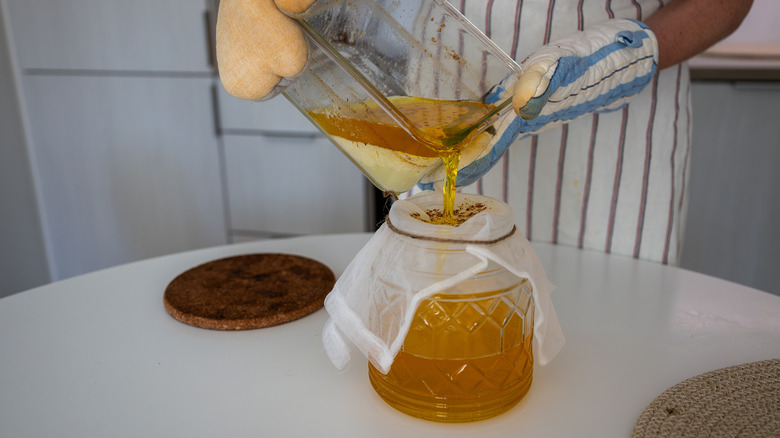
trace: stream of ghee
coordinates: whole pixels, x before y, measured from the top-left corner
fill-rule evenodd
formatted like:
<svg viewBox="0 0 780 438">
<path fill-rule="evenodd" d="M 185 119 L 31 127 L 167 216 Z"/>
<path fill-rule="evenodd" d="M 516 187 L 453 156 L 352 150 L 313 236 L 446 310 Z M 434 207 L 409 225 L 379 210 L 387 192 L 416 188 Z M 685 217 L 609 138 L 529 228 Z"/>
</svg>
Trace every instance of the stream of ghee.
<svg viewBox="0 0 780 438">
<path fill-rule="evenodd" d="M 530 388 L 533 368 L 532 331 L 526 329 L 524 319 L 504 296 L 505 291 L 491 291 L 480 297 L 453 295 L 426 300 L 418 307 L 402 349 L 396 357 L 388 374 L 383 374 L 369 364 L 369 379 L 377 392 L 387 403 L 408 414 L 439 421 L 471 421 L 496 415 L 508 409 L 520 400 Z M 424 135 L 411 135 L 378 106 L 359 104 L 334 112 L 309 111 L 309 115 L 324 131 L 333 136 L 420 157 L 440 157 L 446 172 L 443 190 L 443 215 L 433 223 L 456 225 L 454 206 L 458 167 L 462 152 L 476 135 L 476 129 L 496 107 L 488 104 L 403 97 L 389 99 Z"/>
<path fill-rule="evenodd" d="M 476 128 L 496 107 L 492 105 L 476 102 L 440 100 L 409 97 L 393 97 L 389 99 L 412 124 L 418 127 L 423 135 L 412 136 L 400 126 L 381 108 L 375 105 L 359 104 L 335 113 L 309 111 L 309 116 L 326 132 L 331 135 L 421 157 L 440 157 L 444 165 L 446 173 L 443 190 L 443 215 L 441 221 L 445 224 L 456 225 L 453 214 L 458 167 L 462 150 L 467 146 L 476 133 Z"/>
</svg>

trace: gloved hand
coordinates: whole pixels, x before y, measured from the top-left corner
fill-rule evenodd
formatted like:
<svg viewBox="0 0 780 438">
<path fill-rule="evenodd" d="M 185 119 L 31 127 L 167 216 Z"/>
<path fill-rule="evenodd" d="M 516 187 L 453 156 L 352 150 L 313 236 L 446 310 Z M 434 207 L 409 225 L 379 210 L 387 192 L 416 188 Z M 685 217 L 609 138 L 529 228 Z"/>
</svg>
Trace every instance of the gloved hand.
<svg viewBox="0 0 780 438">
<path fill-rule="evenodd" d="M 501 157 L 507 148 L 520 136 L 534 134 L 593 112 L 613 110 L 627 103 L 630 97 L 640 92 L 651 80 L 656 71 L 658 56 L 658 46 L 654 33 L 641 22 L 625 19 L 613 19 L 543 47 L 531 55 L 522 63 L 523 73 L 518 79 L 513 92 L 513 104 L 517 117 L 512 113 L 496 124 L 497 133 L 500 137 L 491 150 L 471 163 L 464 163 L 458 174 L 458 186 L 470 185 L 486 173 Z M 431 183 L 421 186 L 427 189 L 433 188 Z"/>
<path fill-rule="evenodd" d="M 283 10 L 296 13 L 304 11 L 316 0 L 222 0 L 219 7 L 216 30 L 216 50 L 220 78 L 225 89 L 231 94 L 242 99 L 257 100 L 268 96 L 283 79 L 295 76 L 304 68 L 307 60 L 307 46 L 301 31 L 295 22 L 280 11 Z"/>
</svg>

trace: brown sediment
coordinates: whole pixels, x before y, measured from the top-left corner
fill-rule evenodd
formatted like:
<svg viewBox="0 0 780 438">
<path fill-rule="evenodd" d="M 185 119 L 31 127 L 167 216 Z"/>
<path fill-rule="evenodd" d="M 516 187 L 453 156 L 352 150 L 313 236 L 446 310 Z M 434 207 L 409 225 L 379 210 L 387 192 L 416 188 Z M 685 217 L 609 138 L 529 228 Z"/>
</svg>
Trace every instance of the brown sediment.
<svg viewBox="0 0 780 438">
<path fill-rule="evenodd" d="M 475 215 L 487 209 L 487 206 L 483 203 L 463 203 L 456 206 L 453 211 L 453 217 L 450 221 L 446 219 L 442 208 L 432 208 L 424 211 L 428 217 L 427 219 L 417 212 L 415 212 L 410 215 L 414 218 L 428 223 L 440 225 L 449 225 L 456 226 L 460 225 Z"/>
</svg>

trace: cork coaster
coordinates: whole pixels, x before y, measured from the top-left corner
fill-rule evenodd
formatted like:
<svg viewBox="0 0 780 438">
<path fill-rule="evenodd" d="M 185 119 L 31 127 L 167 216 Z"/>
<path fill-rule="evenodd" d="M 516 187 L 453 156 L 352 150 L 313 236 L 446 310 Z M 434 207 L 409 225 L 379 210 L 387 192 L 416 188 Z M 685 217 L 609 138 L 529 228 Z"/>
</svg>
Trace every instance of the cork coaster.
<svg viewBox="0 0 780 438">
<path fill-rule="evenodd" d="M 780 358 L 718 369 L 686 380 L 666 390 L 653 401 L 639 417 L 631 438 L 653 437 L 780 437 Z"/>
<path fill-rule="evenodd" d="M 165 308 L 171 316 L 184 323 L 198 327 L 220 330 L 246 330 L 272 326 L 295 320 L 314 312 L 323 306 L 324 298 L 332 289 L 336 278 L 329 268 L 318 261 L 300 256 L 285 254 L 247 254 L 212 261 L 186 271 L 175 278 L 166 288 L 163 299 Z"/>
</svg>

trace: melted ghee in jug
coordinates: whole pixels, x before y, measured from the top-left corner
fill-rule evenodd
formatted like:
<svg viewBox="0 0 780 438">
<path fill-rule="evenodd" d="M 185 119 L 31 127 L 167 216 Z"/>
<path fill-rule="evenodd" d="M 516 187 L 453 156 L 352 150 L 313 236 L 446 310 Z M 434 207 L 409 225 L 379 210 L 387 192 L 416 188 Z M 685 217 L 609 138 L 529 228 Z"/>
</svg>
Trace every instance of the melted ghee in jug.
<svg viewBox="0 0 780 438">
<path fill-rule="evenodd" d="M 386 376 L 369 363 L 369 378 L 374 389 L 388 404 L 405 413 L 430 420 L 453 422 L 473 421 L 491 417 L 506 411 L 522 399 L 531 386 L 533 369 L 532 338 L 532 309 L 523 309 L 530 304 L 510 305 L 512 301 L 502 290 L 475 300 L 473 295 L 446 295 L 423 301 L 417 311 L 403 346 Z"/>
<path fill-rule="evenodd" d="M 442 223 L 454 225 L 453 214 L 457 173 L 461 152 L 475 136 L 477 127 L 497 108 L 493 105 L 476 102 L 439 100 L 410 97 L 391 97 L 389 99 L 409 121 L 422 132 L 413 137 L 394 121 L 387 112 L 378 106 L 360 103 L 335 113 L 308 111 L 309 116 L 329 135 L 421 157 L 440 157 L 444 164 L 446 174 L 443 192 L 443 214 Z"/>
</svg>

